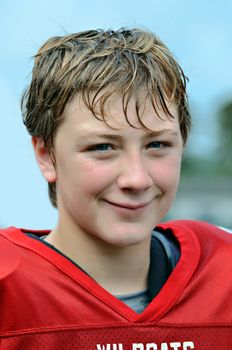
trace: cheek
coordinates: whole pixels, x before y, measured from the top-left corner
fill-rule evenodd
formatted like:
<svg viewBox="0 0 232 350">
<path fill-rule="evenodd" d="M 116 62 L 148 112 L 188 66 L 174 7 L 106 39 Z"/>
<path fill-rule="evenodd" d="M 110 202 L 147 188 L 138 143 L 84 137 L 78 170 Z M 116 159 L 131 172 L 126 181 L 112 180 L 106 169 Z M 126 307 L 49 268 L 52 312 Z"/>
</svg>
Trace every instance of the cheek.
<svg viewBox="0 0 232 350">
<path fill-rule="evenodd" d="M 179 157 L 171 157 L 167 159 L 164 162 L 160 161 L 155 168 L 153 173 L 156 178 L 158 182 L 160 187 L 165 191 L 176 191 L 179 182 L 181 165 L 181 158 Z"/>
<path fill-rule="evenodd" d="M 97 188 L 101 189 L 102 187 L 106 186 L 111 183 L 115 175 L 114 169 L 104 164 L 99 164 L 98 162 L 94 163 L 91 160 L 90 162 L 85 160 L 79 164 L 78 178 L 79 178 L 80 185 L 84 186 L 86 188 L 93 189 L 97 190 Z"/>
<path fill-rule="evenodd" d="M 63 161 L 59 163 L 57 183 L 57 184 L 61 191 L 69 192 L 69 196 L 78 198 L 80 196 L 96 195 L 103 189 L 112 183 L 112 179 L 114 178 L 114 169 L 105 165 L 94 162 L 87 159 L 73 159 L 69 161 Z"/>
</svg>

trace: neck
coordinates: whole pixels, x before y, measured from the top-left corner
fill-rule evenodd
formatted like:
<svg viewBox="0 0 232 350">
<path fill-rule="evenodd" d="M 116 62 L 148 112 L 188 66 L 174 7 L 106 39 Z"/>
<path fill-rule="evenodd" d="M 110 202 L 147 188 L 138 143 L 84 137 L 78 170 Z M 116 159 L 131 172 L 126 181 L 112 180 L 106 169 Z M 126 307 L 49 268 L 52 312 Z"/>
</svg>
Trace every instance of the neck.
<svg viewBox="0 0 232 350">
<path fill-rule="evenodd" d="M 46 239 L 50 243 L 71 259 L 81 267 L 104 288 L 114 295 L 127 294 L 141 291 L 147 288 L 147 281 L 150 259 L 150 239 L 139 244 L 125 247 L 115 247 L 105 242 L 93 235 L 70 229 L 63 229 L 62 225 L 58 225 L 56 229 L 52 231 Z"/>
</svg>

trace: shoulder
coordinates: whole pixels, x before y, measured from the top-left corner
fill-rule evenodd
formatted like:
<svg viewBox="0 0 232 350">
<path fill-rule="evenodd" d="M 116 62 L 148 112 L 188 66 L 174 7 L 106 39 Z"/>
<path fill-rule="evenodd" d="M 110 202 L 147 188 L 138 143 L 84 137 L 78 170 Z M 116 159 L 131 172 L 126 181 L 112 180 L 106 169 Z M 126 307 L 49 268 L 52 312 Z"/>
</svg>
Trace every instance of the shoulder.
<svg viewBox="0 0 232 350">
<path fill-rule="evenodd" d="M 171 229 L 174 234 L 177 232 L 190 232 L 200 238 L 202 237 L 203 238 L 208 237 L 212 239 L 218 239 L 223 241 L 224 240 L 228 243 L 232 243 L 232 231 L 226 228 L 220 227 L 207 222 L 202 221 L 188 220 L 172 220 L 174 221 L 169 221 L 161 224 L 160 227 L 164 228 L 165 229 Z"/>
<path fill-rule="evenodd" d="M 20 248 L 16 245 L 10 240 L 8 238 L 11 234 L 11 233 L 16 231 L 18 229 L 10 228 L 9 228 L 4 230 L 0 229 L 0 279 L 2 279 L 9 275 L 14 271 L 16 270 L 21 258 Z"/>
<path fill-rule="evenodd" d="M 232 264 L 232 234 L 221 228 L 217 226 L 210 224 L 206 222 L 189 220 L 178 220 L 176 221 L 170 221 L 160 225 L 161 229 L 167 230 L 171 230 L 172 233 L 177 239 L 180 244 L 180 249 L 182 252 L 187 249 L 189 254 L 194 255 L 198 254 L 202 261 L 208 261 L 209 258 L 213 256 L 215 261 L 217 261 L 219 267 L 224 262 L 226 262 L 227 268 L 231 270 Z"/>
<path fill-rule="evenodd" d="M 4 229 L 0 229 L 0 282 L 2 287 L 5 281 L 7 284 L 11 283 L 15 285 L 22 275 L 26 281 L 26 279 L 30 280 L 32 276 L 38 277 L 35 273 L 42 266 L 49 266 L 50 256 L 54 252 L 45 245 L 40 242 L 39 238 L 37 239 L 31 238 L 28 234 L 29 232 L 34 234 L 39 237 L 49 232 L 48 230 L 35 231 L 31 230 L 21 229 L 13 227 L 11 227 Z"/>
</svg>

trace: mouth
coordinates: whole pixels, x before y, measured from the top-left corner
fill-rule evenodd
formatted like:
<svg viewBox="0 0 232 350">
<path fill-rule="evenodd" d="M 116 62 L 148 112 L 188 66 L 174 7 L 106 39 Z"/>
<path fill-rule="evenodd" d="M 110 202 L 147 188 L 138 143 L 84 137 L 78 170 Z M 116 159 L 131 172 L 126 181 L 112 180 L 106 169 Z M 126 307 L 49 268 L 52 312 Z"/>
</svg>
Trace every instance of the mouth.
<svg viewBox="0 0 232 350">
<path fill-rule="evenodd" d="M 140 211 L 146 208 L 151 202 L 152 201 L 141 203 L 121 203 L 113 202 L 106 200 L 105 201 L 105 202 L 114 207 L 122 210 L 126 210 L 128 211 L 135 212 Z"/>
</svg>

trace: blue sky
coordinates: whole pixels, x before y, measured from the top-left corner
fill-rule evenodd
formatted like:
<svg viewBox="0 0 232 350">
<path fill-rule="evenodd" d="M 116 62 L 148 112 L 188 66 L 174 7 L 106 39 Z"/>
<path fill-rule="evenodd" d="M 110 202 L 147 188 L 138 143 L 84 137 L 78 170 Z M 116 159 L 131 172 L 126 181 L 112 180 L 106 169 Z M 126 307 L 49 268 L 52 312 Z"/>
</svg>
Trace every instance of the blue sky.
<svg viewBox="0 0 232 350">
<path fill-rule="evenodd" d="M 189 147 L 193 153 L 209 154 L 214 152 L 217 127 L 215 116 L 220 104 L 232 97 L 232 71 L 231 67 L 232 57 L 232 23 L 231 19 L 232 7 L 232 0 L 217 1 L 201 0 L 190 1 L 184 0 L 174 0 L 112 1 L 45 0 L 36 1 L 22 0 L 1 0 L 0 8 L 1 49 L 0 64 L 1 133 L 0 144 L 1 167 L 0 180 L 0 226 L 6 226 L 11 225 L 34 228 L 48 228 L 53 226 L 56 220 L 56 211 L 51 208 L 47 195 L 47 187 L 36 165 L 30 143 L 30 139 L 25 130 L 21 120 L 20 105 L 20 97 L 29 80 L 29 76 L 32 66 L 31 58 L 43 42 L 51 36 L 60 35 L 87 29 L 100 28 L 117 28 L 123 26 L 147 28 L 157 33 L 179 60 L 190 80 L 188 89 L 195 120 L 193 134 Z"/>
</svg>

